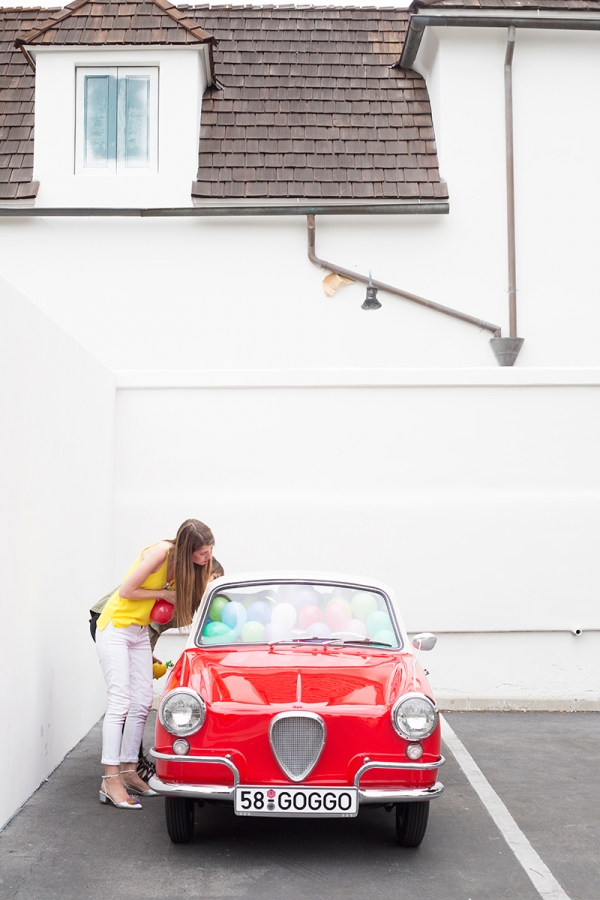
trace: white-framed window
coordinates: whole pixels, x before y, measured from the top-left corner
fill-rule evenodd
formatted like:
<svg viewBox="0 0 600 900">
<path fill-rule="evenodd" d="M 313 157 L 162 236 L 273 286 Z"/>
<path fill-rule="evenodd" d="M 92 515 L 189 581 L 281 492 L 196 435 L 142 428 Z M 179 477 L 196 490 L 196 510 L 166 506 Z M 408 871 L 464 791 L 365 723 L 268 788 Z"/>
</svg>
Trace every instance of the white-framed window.
<svg viewBox="0 0 600 900">
<path fill-rule="evenodd" d="M 104 175 L 140 175 L 156 173 L 158 169 L 158 67 L 78 67 L 76 71 L 76 109 L 75 174 Z"/>
</svg>

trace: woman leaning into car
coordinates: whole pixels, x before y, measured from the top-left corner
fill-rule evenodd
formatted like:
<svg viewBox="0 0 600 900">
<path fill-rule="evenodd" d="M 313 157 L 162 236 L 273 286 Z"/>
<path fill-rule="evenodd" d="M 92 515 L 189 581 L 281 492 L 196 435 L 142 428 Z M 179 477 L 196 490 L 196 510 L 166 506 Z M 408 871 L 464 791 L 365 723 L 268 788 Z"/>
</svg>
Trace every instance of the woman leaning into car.
<svg viewBox="0 0 600 900">
<path fill-rule="evenodd" d="M 108 692 L 108 706 L 103 725 L 102 740 L 102 763 L 105 769 L 99 796 L 100 802 L 127 809 L 141 808 L 139 800 L 129 795 L 153 796 L 154 794 L 136 773 L 139 749 L 145 724 L 152 702 L 152 653 L 148 633 L 151 611 L 157 599 L 167 600 L 174 605 L 174 626 L 181 627 L 189 624 L 204 592 L 211 573 L 211 562 L 214 538 L 210 528 L 196 519 L 188 519 L 179 527 L 175 540 L 161 541 L 144 549 L 104 608 L 97 622 L 96 645 Z"/>
</svg>

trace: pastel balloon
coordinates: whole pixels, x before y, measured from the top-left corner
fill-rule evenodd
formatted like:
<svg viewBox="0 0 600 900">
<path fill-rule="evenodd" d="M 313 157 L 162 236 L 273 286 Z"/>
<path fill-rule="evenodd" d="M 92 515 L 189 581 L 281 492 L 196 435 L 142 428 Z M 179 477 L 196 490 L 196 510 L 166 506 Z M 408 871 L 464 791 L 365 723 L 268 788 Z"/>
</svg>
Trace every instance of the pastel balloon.
<svg viewBox="0 0 600 900">
<path fill-rule="evenodd" d="M 313 637 L 331 637 L 331 631 L 325 623 L 321 622 L 316 622 L 309 626 L 306 630 L 308 636 Z"/>
<path fill-rule="evenodd" d="M 395 636 L 393 632 L 387 629 L 382 629 L 372 636 L 374 641 L 379 642 L 390 645 L 392 648 L 397 644 Z"/>
<path fill-rule="evenodd" d="M 270 621 L 271 615 L 271 607 L 265 602 L 261 600 L 256 600 L 248 607 L 247 614 L 248 622 L 256 622 L 265 625 Z"/>
<path fill-rule="evenodd" d="M 350 618 L 349 613 L 343 602 L 331 601 L 326 608 L 324 615 L 324 619 L 326 624 L 332 632 L 346 631 Z"/>
<path fill-rule="evenodd" d="M 351 614 L 351 606 L 348 600 L 342 595 L 338 593 L 334 592 L 328 604 L 328 606 L 334 603 L 341 604 L 346 608 L 349 618 Z"/>
<path fill-rule="evenodd" d="M 292 602 L 296 609 L 299 610 L 303 607 L 309 605 L 316 606 L 319 602 L 319 595 L 315 588 L 309 585 L 298 585 L 294 594 Z"/>
<path fill-rule="evenodd" d="M 352 613 L 355 617 L 366 622 L 369 616 L 378 610 L 378 605 L 377 599 L 373 594 L 366 592 L 359 592 L 354 595 L 351 604 Z"/>
<path fill-rule="evenodd" d="M 348 623 L 347 627 L 347 631 L 362 638 L 367 637 L 367 628 L 365 622 L 359 619 L 351 619 Z"/>
<path fill-rule="evenodd" d="M 264 627 L 263 640 L 267 642 L 272 642 L 282 640 L 290 640 L 291 636 L 290 631 L 280 624 L 271 622 Z"/>
<path fill-rule="evenodd" d="M 206 625 L 203 631 L 203 637 L 207 637 L 211 638 L 216 637 L 220 637 L 227 634 L 232 630 L 226 625 L 219 621 L 213 621 Z"/>
<path fill-rule="evenodd" d="M 280 625 L 289 631 L 296 622 L 297 614 L 296 610 L 291 603 L 278 603 L 273 609 L 271 615 L 271 623 Z"/>
<path fill-rule="evenodd" d="M 209 612 L 210 616 L 213 621 L 221 621 L 221 612 L 224 607 L 228 605 L 229 599 L 221 595 L 217 595 L 213 600 Z"/>
<path fill-rule="evenodd" d="M 277 603 L 289 603 L 293 604 L 298 585 L 292 583 L 290 584 L 283 584 L 279 586 L 276 597 L 277 599 Z"/>
<path fill-rule="evenodd" d="M 306 605 L 300 611 L 298 617 L 300 626 L 303 630 L 307 630 L 313 623 L 322 622 L 323 617 L 321 610 L 315 605 Z"/>
<path fill-rule="evenodd" d="M 381 611 L 372 612 L 367 619 L 366 625 L 369 636 L 373 636 L 379 631 L 384 630 L 393 631 L 390 618 L 387 612 Z"/>
<path fill-rule="evenodd" d="M 248 621 L 243 627 L 241 631 L 241 637 L 243 642 L 259 642 L 263 640 L 265 628 L 263 624 L 258 621 Z"/>
<path fill-rule="evenodd" d="M 242 604 L 236 601 L 232 601 L 223 608 L 221 612 L 221 621 L 231 628 L 240 631 L 247 620 L 247 614 L 246 610 Z"/>
</svg>

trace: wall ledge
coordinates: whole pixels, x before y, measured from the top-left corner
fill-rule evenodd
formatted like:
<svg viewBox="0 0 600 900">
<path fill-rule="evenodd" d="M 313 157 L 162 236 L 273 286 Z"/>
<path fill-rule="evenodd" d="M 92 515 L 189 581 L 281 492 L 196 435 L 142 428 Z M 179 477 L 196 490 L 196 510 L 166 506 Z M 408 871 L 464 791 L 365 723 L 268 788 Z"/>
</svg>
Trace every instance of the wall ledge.
<svg viewBox="0 0 600 900">
<path fill-rule="evenodd" d="M 596 699 L 561 698 L 521 698 L 461 697 L 444 696 L 441 692 L 436 692 L 436 699 L 438 707 L 442 712 L 490 712 L 494 711 L 499 712 L 600 712 L 600 700 Z"/>
<path fill-rule="evenodd" d="M 565 387 L 600 386 L 600 367 L 539 367 L 535 368 L 500 367 L 496 368 L 375 368 L 371 369 L 345 368 L 287 369 L 141 370 L 120 370 L 115 373 L 118 390 L 222 388 L 227 389 L 245 388 L 394 387 Z"/>
</svg>

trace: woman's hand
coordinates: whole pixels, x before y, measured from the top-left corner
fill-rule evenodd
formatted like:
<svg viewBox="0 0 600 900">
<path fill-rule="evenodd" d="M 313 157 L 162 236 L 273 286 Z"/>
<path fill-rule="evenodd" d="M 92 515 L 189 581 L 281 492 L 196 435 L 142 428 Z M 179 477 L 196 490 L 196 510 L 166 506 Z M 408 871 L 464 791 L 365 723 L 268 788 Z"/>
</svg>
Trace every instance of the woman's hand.
<svg viewBox="0 0 600 900">
<path fill-rule="evenodd" d="M 157 597 L 160 599 L 165 600 L 170 603 L 174 606 L 176 602 L 176 592 L 171 590 L 166 589 L 157 594 Z"/>
</svg>

